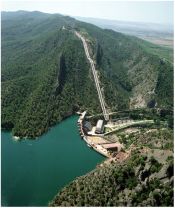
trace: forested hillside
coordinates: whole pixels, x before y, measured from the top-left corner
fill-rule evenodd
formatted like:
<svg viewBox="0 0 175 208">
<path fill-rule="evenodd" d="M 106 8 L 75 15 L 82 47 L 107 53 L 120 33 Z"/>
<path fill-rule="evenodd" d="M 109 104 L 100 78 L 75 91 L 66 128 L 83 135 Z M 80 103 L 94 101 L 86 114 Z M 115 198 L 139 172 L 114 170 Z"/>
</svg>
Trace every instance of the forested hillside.
<svg viewBox="0 0 175 208">
<path fill-rule="evenodd" d="M 2 90 L 2 126 L 8 128 L 14 127 L 13 134 L 20 136 L 28 136 L 32 137 L 41 135 L 44 132 L 51 126 L 66 116 L 70 115 L 80 107 L 84 109 L 89 109 L 90 112 L 94 110 L 99 111 L 99 107 L 96 93 L 92 79 L 89 73 L 89 69 L 81 42 L 70 32 L 62 30 L 62 26 L 72 22 L 71 18 L 63 18 L 58 15 L 51 16 L 44 14 L 35 12 L 27 14 L 23 18 L 23 13 L 19 13 L 18 18 L 13 17 L 15 23 L 12 28 L 12 19 L 5 18 L 7 14 L 4 14 L 2 29 Z"/>
<path fill-rule="evenodd" d="M 85 55 L 82 43 L 74 34 L 72 30 L 80 30 L 88 39 L 91 50 L 91 54 L 95 59 L 100 78 L 101 86 L 104 90 L 106 103 L 111 110 L 119 110 L 140 107 L 155 107 L 172 108 L 173 104 L 173 66 L 165 56 L 164 60 L 158 53 L 154 54 L 146 48 L 141 44 L 139 39 L 114 32 L 111 30 L 104 30 L 90 24 L 77 21 L 72 18 L 56 14 L 47 14 L 39 12 L 30 12 L 20 11 L 18 12 L 2 12 L 2 75 L 1 79 L 2 83 L 2 128 L 8 129 L 12 129 L 14 135 L 22 137 L 26 136 L 31 137 L 36 137 L 47 131 L 50 127 L 63 119 L 63 118 L 72 114 L 79 109 L 86 110 L 90 113 L 96 113 L 101 111 L 90 67 Z M 63 27 L 72 29 L 63 29 Z"/>
<path fill-rule="evenodd" d="M 79 27 L 83 27 L 84 31 L 88 31 L 89 36 L 93 37 L 92 44 L 92 48 L 94 48 L 94 52 L 97 62 L 97 66 L 100 72 L 102 82 L 102 86 L 104 86 L 105 95 L 108 103 L 113 110 L 120 109 L 143 107 L 149 107 L 149 103 L 152 101 L 159 107 L 172 107 L 173 103 L 173 76 L 172 53 L 166 53 L 167 49 L 162 47 L 160 51 L 154 51 L 154 45 L 145 41 L 139 39 L 135 37 L 127 36 L 123 34 L 115 32 L 111 30 L 103 30 L 97 29 L 97 27 L 90 24 L 78 23 Z"/>
</svg>

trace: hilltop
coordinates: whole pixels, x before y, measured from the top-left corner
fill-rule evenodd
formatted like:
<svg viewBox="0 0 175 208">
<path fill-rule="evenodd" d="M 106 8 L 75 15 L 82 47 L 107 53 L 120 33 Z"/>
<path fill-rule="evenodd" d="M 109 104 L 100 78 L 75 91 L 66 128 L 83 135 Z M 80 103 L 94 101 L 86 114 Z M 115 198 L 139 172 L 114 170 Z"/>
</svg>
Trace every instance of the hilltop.
<svg viewBox="0 0 175 208">
<path fill-rule="evenodd" d="M 7 129 L 12 129 L 13 135 L 21 137 L 29 137 L 33 138 L 39 136 L 48 130 L 52 126 L 66 117 L 72 115 L 78 110 L 87 110 L 89 114 L 95 114 L 101 112 L 98 96 L 96 91 L 92 74 L 89 64 L 85 55 L 82 43 L 75 35 L 72 30 L 80 31 L 88 40 L 88 46 L 91 51 L 91 55 L 96 63 L 96 67 L 107 106 L 110 111 L 115 111 L 139 108 L 154 108 L 173 109 L 173 67 L 171 59 L 171 55 L 162 50 L 155 50 L 154 45 L 146 42 L 137 38 L 128 36 L 111 30 L 105 30 L 91 24 L 81 22 L 67 16 L 63 16 L 58 14 L 47 14 L 35 11 L 36 12 L 17 11 L 19 12 L 2 12 L 2 121 L 2 128 Z"/>
<path fill-rule="evenodd" d="M 2 12 L 2 125 L 3 129 L 12 130 L 13 135 L 22 138 L 35 138 L 41 135 L 51 127 L 65 118 L 79 111 L 81 115 L 77 124 L 80 130 L 89 146 L 101 152 L 105 153 L 108 158 L 102 163 L 98 165 L 96 169 L 85 175 L 77 178 L 61 190 L 49 204 L 51 206 L 173 206 L 173 183 L 174 179 L 173 146 L 173 74 L 172 51 L 162 47 L 158 47 L 143 40 L 106 29 L 102 29 L 94 25 L 78 21 L 70 17 L 57 14 L 47 14 L 36 11 L 32 12 L 19 11 L 17 12 Z M 103 123 L 103 117 L 100 103 L 104 108 L 103 113 L 107 111 L 111 121 Z M 101 124 L 94 138 L 94 129 L 98 121 Z M 89 134 L 88 125 L 91 130 L 91 135 Z"/>
</svg>

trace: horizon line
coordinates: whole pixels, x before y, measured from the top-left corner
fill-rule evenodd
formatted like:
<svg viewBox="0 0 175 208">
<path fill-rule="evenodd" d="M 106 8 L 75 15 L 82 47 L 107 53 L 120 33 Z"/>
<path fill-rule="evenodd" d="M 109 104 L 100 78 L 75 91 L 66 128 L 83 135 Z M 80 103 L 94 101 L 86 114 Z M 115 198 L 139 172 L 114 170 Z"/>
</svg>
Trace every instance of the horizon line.
<svg viewBox="0 0 175 208">
<path fill-rule="evenodd" d="M 95 17 L 87 16 L 89 17 L 83 16 L 73 16 L 73 15 L 54 12 L 48 12 L 37 10 L 24 10 L 20 9 L 18 10 L 1 10 L 1 14 L 3 12 L 18 12 L 22 11 L 27 12 L 38 12 L 48 14 L 57 14 L 65 16 L 67 16 L 75 18 L 77 17 L 78 18 L 87 18 L 103 20 L 115 21 L 133 23 L 140 23 L 155 24 L 165 26 L 165 25 L 168 26 L 174 26 L 174 21 L 172 25 L 172 23 L 167 23 L 153 22 L 137 21 L 122 20 L 116 19 L 111 19 L 105 18 Z"/>
</svg>

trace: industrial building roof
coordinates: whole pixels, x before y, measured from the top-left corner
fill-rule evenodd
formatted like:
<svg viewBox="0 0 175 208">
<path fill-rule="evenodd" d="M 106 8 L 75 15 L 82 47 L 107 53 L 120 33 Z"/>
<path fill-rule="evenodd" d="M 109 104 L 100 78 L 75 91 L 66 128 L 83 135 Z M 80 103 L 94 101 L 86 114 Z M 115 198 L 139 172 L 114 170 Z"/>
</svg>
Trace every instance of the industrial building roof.
<svg viewBox="0 0 175 208">
<path fill-rule="evenodd" d="M 92 126 L 90 122 L 86 121 L 84 124 L 84 127 L 90 129 L 88 130 L 92 130 Z"/>
<path fill-rule="evenodd" d="M 98 120 L 96 127 L 97 128 L 101 129 L 103 126 L 103 120 Z"/>
</svg>

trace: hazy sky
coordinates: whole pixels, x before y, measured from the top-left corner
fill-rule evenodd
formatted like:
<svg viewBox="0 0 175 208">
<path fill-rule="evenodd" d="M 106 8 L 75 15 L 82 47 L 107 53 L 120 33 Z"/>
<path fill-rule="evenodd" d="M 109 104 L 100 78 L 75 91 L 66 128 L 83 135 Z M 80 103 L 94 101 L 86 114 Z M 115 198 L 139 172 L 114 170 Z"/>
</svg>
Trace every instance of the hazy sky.
<svg viewBox="0 0 175 208">
<path fill-rule="evenodd" d="M 2 0 L 2 11 L 10 11 L 23 10 L 32 11 L 36 10 L 44 12 L 53 13 L 59 13 L 73 16 L 92 17 L 109 19 L 129 21 L 145 22 L 149 22 L 167 24 L 173 24 L 173 1 L 121 1 L 87 0 L 75 1 L 73 0 L 22 0 Z"/>
</svg>

